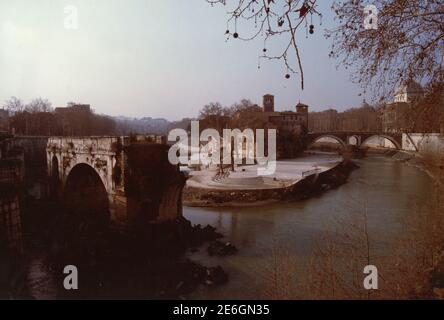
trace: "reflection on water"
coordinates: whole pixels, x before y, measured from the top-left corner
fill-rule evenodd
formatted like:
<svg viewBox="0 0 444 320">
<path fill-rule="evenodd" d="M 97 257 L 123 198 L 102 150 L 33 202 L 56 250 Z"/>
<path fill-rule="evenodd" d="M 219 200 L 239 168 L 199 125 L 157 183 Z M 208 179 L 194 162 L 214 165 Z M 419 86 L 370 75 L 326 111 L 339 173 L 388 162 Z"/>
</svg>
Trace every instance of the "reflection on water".
<svg viewBox="0 0 444 320">
<path fill-rule="evenodd" d="M 184 208 L 185 217 L 195 223 L 213 225 L 238 247 L 239 251 L 236 255 L 222 258 L 209 257 L 204 249 L 189 255 L 194 259 L 209 265 L 222 265 L 230 275 L 230 281 L 227 285 L 216 288 L 201 287 L 191 298 L 217 299 L 258 298 L 263 290 L 262 276 L 266 271 L 266 265 L 274 246 L 284 246 L 296 260 L 304 261 L 309 256 L 313 239 L 323 234 L 329 227 L 339 220 L 367 211 L 368 227 L 371 240 L 376 249 L 390 253 L 390 246 L 399 234 L 402 221 L 407 216 L 415 213 L 415 208 L 419 207 L 427 201 L 432 187 L 431 179 L 427 175 L 415 168 L 377 156 L 356 162 L 362 167 L 352 173 L 348 183 L 334 190 L 329 191 L 317 197 L 297 202 L 276 204 L 259 207 L 233 208 Z"/>
</svg>

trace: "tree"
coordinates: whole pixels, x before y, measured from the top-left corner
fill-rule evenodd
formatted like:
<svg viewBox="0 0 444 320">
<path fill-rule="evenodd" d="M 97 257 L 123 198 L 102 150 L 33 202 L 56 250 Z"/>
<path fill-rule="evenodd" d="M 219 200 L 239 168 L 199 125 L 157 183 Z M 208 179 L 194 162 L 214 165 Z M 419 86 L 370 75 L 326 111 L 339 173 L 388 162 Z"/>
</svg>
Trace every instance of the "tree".
<svg viewBox="0 0 444 320">
<path fill-rule="evenodd" d="M 435 82 L 442 82 L 444 77 L 442 53 L 444 49 L 444 4 L 442 0 L 409 1 L 405 0 L 344 0 L 334 2 L 332 7 L 338 22 L 338 27 L 327 31 L 325 36 L 332 39 L 332 49 L 329 56 L 339 59 L 339 63 L 355 70 L 352 79 L 362 85 L 364 92 L 370 87 L 373 95 L 382 101 L 403 81 L 415 80 L 426 85 Z M 290 78 L 290 73 L 299 73 L 302 90 L 304 86 L 304 75 L 298 42 L 298 30 L 305 27 L 307 33 L 314 33 L 313 17 L 323 17 L 317 9 L 317 0 L 205 0 L 211 4 L 220 4 L 229 7 L 226 36 L 238 40 L 248 41 L 258 38 L 264 40 L 264 47 L 259 59 L 283 60 L 288 72 L 285 77 Z M 285 41 L 284 50 L 277 54 L 270 54 L 268 46 L 273 38 Z M 378 28 L 366 28 L 364 21 L 370 22 Z M 251 34 L 246 34 L 249 26 L 255 31 Z"/>
<path fill-rule="evenodd" d="M 37 98 L 31 101 L 30 103 L 25 105 L 21 100 L 15 97 L 12 97 L 6 102 L 5 107 L 10 110 L 12 115 L 11 120 L 11 124 L 15 131 L 16 132 L 21 134 L 40 135 L 47 135 L 51 133 L 51 128 L 54 123 L 54 117 L 50 112 L 52 111 L 51 104 L 47 99 Z"/>
<path fill-rule="evenodd" d="M 375 97 L 385 100 L 401 82 L 414 80 L 424 84 L 431 84 L 443 81 L 444 72 L 442 55 L 444 51 L 444 2 L 440 0 L 408 1 L 404 0 L 373 0 L 369 2 L 361 0 L 345 0 L 336 2 L 332 6 L 340 25 L 332 30 L 328 30 L 326 34 L 327 38 L 332 37 L 333 43 L 330 55 L 340 59 L 340 63 L 353 68 L 357 71 L 353 77 L 355 81 L 361 84 L 364 89 L 371 88 Z M 377 12 L 367 13 L 373 15 L 373 22 L 375 28 L 366 28 L 363 21 L 368 17 L 364 14 L 365 4 L 370 3 L 376 7 Z"/>
<path fill-rule="evenodd" d="M 409 105 L 406 114 L 407 132 L 429 132 L 427 133 L 439 132 L 443 123 L 444 107 L 444 83 L 433 83 L 426 87 L 424 97 L 415 101 Z"/>
<path fill-rule="evenodd" d="M 230 116 L 230 109 L 222 106 L 219 102 L 211 102 L 203 107 L 200 111 L 199 114 L 199 119 L 204 119 L 210 116 Z"/>
<path fill-rule="evenodd" d="M 243 99 L 229 107 L 224 107 L 219 103 L 209 103 L 202 108 L 199 113 L 200 127 L 201 129 L 210 128 L 214 128 L 220 131 L 228 125 L 233 128 L 243 129 L 248 128 L 254 129 L 259 128 L 264 128 L 264 123 L 262 115 L 262 110 L 259 106 L 254 104 L 249 99 Z"/>
<path fill-rule="evenodd" d="M 51 101 L 50 103 L 48 99 L 42 99 L 41 97 L 34 99 L 30 102 L 30 103 L 26 105 L 25 110 L 32 113 L 41 112 L 51 112 L 52 110 L 52 106 Z"/>
<path fill-rule="evenodd" d="M 236 103 L 231 107 L 232 111 L 232 127 L 241 129 L 252 128 L 250 129 L 264 128 L 264 123 L 262 115 L 262 108 L 257 105 L 253 104 L 250 100 L 246 99 L 242 99 L 239 103 Z"/>
<path fill-rule="evenodd" d="M 22 100 L 14 96 L 11 97 L 11 98 L 7 100 L 3 106 L 6 109 L 12 114 L 19 113 L 17 112 L 22 112 L 25 108 L 25 106 Z"/>
<path fill-rule="evenodd" d="M 200 126 L 198 127 L 202 130 L 209 128 L 213 128 L 219 131 L 226 127 L 230 119 L 230 112 L 231 112 L 230 108 L 224 107 L 219 103 L 218 102 L 214 103 L 210 103 L 206 105 L 200 110 L 199 115 L 199 122 Z"/>
<path fill-rule="evenodd" d="M 259 106 L 255 105 L 248 99 L 244 99 L 246 98 L 242 99 L 241 98 L 240 102 L 235 103 L 231 108 L 232 111 L 230 112 L 233 114 L 246 111 L 261 111 L 261 109 Z"/>
<path fill-rule="evenodd" d="M 323 17 L 317 10 L 317 0 L 211 0 L 205 0 L 211 4 L 233 5 L 229 12 L 229 17 L 227 23 L 227 29 L 225 33 L 227 37 L 247 41 L 253 40 L 260 37 L 264 43 L 260 59 L 273 60 L 279 60 L 283 61 L 287 70 L 286 78 L 290 79 L 290 73 L 299 73 L 300 83 L 302 90 L 304 89 L 304 73 L 297 38 L 297 33 L 298 29 L 305 28 L 307 33 L 314 34 L 313 16 Z M 286 44 L 281 52 L 275 54 L 269 54 L 267 44 L 273 39 L 284 39 Z M 243 34 L 239 30 L 244 23 L 247 28 L 252 26 L 254 30 L 252 34 Z"/>
</svg>

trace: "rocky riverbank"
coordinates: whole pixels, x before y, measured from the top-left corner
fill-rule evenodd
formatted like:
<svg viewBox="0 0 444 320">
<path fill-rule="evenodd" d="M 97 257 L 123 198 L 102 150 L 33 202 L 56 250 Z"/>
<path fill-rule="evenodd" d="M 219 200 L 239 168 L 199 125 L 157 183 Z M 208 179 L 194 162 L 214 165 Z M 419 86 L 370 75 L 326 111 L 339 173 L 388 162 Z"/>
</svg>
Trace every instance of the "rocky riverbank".
<svg viewBox="0 0 444 320">
<path fill-rule="evenodd" d="M 174 222 L 145 226 L 141 229 L 123 233 L 110 230 L 95 236 L 91 244 L 85 245 L 85 239 L 78 237 L 78 241 L 72 239 L 66 244 L 66 233 L 63 239 L 63 243 L 58 242 L 61 247 L 52 249 L 48 259 L 53 269 L 61 271 L 55 274 L 63 275 L 62 270 L 67 261 L 75 265 L 81 270 L 84 284 L 79 292 L 69 292 L 65 290 L 58 290 L 61 298 L 129 298 L 172 299 L 179 298 L 195 290 L 199 285 L 216 286 L 228 282 L 228 274 L 219 266 L 207 267 L 182 257 L 186 250 L 199 247 L 205 243 L 213 243 L 222 236 L 211 226 L 192 225 L 187 219 L 180 219 Z M 56 283 L 63 283 L 62 278 Z"/>
<path fill-rule="evenodd" d="M 318 174 L 314 174 L 303 179 L 288 187 L 274 189 L 252 190 L 217 190 L 198 188 L 186 186 L 183 192 L 183 202 L 185 206 L 204 207 L 230 207 L 259 206 L 270 203 L 281 201 L 290 201 L 301 200 L 339 186 L 345 183 L 351 171 L 359 167 L 351 161 L 347 161 L 340 163 L 331 169 Z"/>
<path fill-rule="evenodd" d="M 231 245 L 223 245 L 218 239 L 222 237 L 213 226 L 192 225 L 188 220 L 183 218 L 168 223 L 148 225 L 125 231 L 111 227 L 92 228 L 84 225 L 75 224 L 68 218 L 59 214 L 59 218 L 53 215 L 47 220 L 40 217 L 35 217 L 27 223 L 32 225 L 32 229 L 26 228 L 26 250 L 19 262 L 5 257 L 0 249 L 0 265 L 5 272 L 0 272 L 0 298 L 53 299 L 95 299 L 99 298 L 124 299 L 130 298 L 147 299 L 172 299 L 181 298 L 195 290 L 199 285 L 216 286 L 226 283 L 229 279 L 228 275 L 219 265 L 208 267 L 187 259 L 184 254 L 188 250 L 205 250 L 208 246 L 208 254 L 221 255 L 235 253 L 235 248 Z M 76 265 L 79 276 L 79 290 L 66 290 L 63 286 L 65 275 L 64 268 L 68 265 Z"/>
</svg>

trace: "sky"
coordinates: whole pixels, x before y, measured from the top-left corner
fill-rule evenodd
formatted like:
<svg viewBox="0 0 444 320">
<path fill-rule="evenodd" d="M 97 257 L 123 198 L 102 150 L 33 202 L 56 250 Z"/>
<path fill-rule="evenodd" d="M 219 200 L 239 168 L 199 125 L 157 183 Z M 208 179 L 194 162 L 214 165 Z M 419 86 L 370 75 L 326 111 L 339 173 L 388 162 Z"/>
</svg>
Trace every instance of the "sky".
<svg viewBox="0 0 444 320">
<path fill-rule="evenodd" d="M 331 40 L 323 37 L 323 29 L 335 27 L 330 0 L 321 0 L 319 9 L 323 14 L 322 25 L 314 18 L 315 34 L 305 38 L 305 32 L 298 34 L 305 76 L 305 90 L 301 90 L 297 74 L 285 80 L 286 68 L 281 61 L 263 61 L 258 69 L 258 56 L 262 53 L 263 41 L 259 39 L 249 42 L 233 39 L 226 41 L 227 9 L 221 5 L 211 6 L 204 0 L 38 0 L 1 0 L 0 5 L 0 105 L 13 95 L 27 102 L 36 97 L 48 98 L 54 107 L 62 107 L 71 101 L 89 104 L 97 113 L 117 116 L 165 118 L 171 120 L 197 116 L 202 106 L 210 102 L 218 102 L 228 106 L 244 98 L 261 105 L 263 95 L 269 93 L 275 95 L 276 110 L 291 110 L 299 101 L 309 105 L 311 112 L 331 108 L 341 110 L 362 104 L 359 87 L 351 82 L 349 71 L 337 66 L 338 61 L 329 58 Z M 65 24 L 73 11 L 70 6 L 74 6 L 77 11 L 78 22 L 77 29 L 66 28 Z M 277 49 L 280 44 L 276 43 L 269 50 Z"/>
</svg>

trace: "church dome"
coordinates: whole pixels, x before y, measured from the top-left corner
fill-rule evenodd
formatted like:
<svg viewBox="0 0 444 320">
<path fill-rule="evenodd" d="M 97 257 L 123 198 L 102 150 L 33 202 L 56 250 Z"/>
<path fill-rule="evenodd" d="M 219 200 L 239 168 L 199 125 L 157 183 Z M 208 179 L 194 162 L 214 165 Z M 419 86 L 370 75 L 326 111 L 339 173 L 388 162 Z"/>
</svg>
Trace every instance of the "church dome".
<svg viewBox="0 0 444 320">
<path fill-rule="evenodd" d="M 396 94 L 418 94 L 423 92 L 423 89 L 421 85 L 414 81 L 407 81 L 409 82 L 404 82 L 400 85 L 396 91 Z"/>
</svg>

